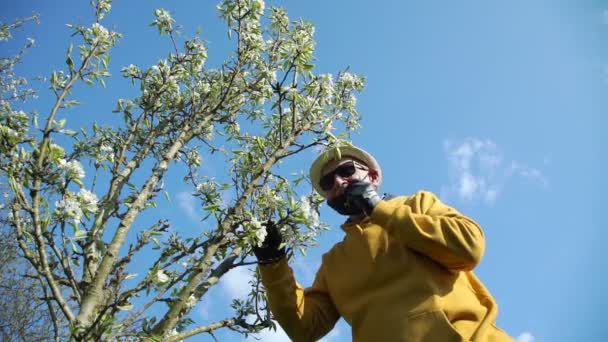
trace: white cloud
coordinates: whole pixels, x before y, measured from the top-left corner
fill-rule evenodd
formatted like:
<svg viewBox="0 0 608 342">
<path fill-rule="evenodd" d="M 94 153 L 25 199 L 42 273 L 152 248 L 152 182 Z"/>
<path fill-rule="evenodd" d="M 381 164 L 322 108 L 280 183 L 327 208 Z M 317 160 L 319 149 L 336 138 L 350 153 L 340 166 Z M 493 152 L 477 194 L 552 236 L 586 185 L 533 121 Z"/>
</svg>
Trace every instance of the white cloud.
<svg viewBox="0 0 608 342">
<path fill-rule="evenodd" d="M 275 323 L 277 328 L 276 332 L 270 329 L 263 329 L 260 333 L 247 338 L 246 341 L 282 342 L 291 340 L 290 339 L 280 325 L 275 320 Z M 337 326 L 318 342 L 332 342 L 339 341 L 339 337 L 341 336 L 341 330 L 339 325 L 335 325 Z"/>
<path fill-rule="evenodd" d="M 259 333 L 251 336 L 246 339 L 246 341 L 251 341 L 251 342 L 255 341 L 274 342 L 279 342 L 290 341 L 290 339 L 280 325 L 275 320 L 276 327 L 277 327 L 276 331 L 269 329 L 264 329 Z"/>
<path fill-rule="evenodd" d="M 196 221 L 200 221 L 202 218 L 198 213 L 195 198 L 192 194 L 188 192 L 184 191 L 177 193 L 176 198 L 178 205 L 186 214 L 189 218 Z"/>
<path fill-rule="evenodd" d="M 307 259 L 298 255 L 298 256 L 293 258 L 291 263 L 297 280 L 301 285 L 305 287 L 311 285 L 314 280 L 316 268 L 311 265 L 317 264 L 321 264 L 319 260 L 314 260 L 311 258 Z"/>
<path fill-rule="evenodd" d="M 540 170 L 529 167 L 524 164 L 514 160 L 505 163 L 505 158 L 496 144 L 490 140 L 482 140 L 475 138 L 468 138 L 461 142 L 444 141 L 444 149 L 446 153 L 448 164 L 449 184 L 442 186 L 441 197 L 445 200 L 451 199 L 455 197 L 464 201 L 482 201 L 489 204 L 494 203 L 502 191 L 507 181 L 514 176 L 527 179 L 539 184 L 544 187 L 548 186 L 548 181 Z"/>
<path fill-rule="evenodd" d="M 197 311 L 199 316 L 201 319 L 206 320 L 210 319 L 212 310 L 210 310 L 212 306 L 211 301 L 213 297 L 213 296 L 208 295 L 200 302 L 199 303 L 196 309 L 196 313 Z"/>
<path fill-rule="evenodd" d="M 516 340 L 518 341 L 516 342 L 534 342 L 535 340 L 534 336 L 529 332 L 524 332 L 518 336 Z"/>
<path fill-rule="evenodd" d="M 223 291 L 229 299 L 236 298 L 242 298 L 246 296 L 250 292 L 251 288 L 250 282 L 252 275 L 250 268 L 240 266 L 232 269 L 222 277 L 219 284 Z"/>
<path fill-rule="evenodd" d="M 541 184 L 544 188 L 548 186 L 548 181 L 545 177 L 540 170 L 526 166 L 515 161 L 512 161 L 509 171 L 509 174 L 515 174 L 520 176 L 531 180 Z"/>
</svg>

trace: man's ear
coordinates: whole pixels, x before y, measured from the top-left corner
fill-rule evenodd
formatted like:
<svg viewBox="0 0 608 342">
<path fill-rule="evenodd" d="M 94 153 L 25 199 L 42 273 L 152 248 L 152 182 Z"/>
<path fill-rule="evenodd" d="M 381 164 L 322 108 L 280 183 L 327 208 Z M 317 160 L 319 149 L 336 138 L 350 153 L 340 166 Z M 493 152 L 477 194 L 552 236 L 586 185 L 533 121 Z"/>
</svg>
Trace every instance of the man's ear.
<svg viewBox="0 0 608 342">
<path fill-rule="evenodd" d="M 368 172 L 369 177 L 372 182 L 373 185 L 378 186 L 379 176 L 379 175 L 378 171 L 374 169 L 370 169 Z"/>
</svg>

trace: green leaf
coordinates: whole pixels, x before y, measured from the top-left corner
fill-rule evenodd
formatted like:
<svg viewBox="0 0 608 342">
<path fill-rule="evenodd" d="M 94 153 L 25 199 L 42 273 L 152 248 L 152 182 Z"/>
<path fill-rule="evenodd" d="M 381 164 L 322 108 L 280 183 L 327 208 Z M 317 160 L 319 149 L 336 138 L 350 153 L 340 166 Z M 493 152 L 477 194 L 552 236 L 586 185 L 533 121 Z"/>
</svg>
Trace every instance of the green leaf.
<svg viewBox="0 0 608 342">
<path fill-rule="evenodd" d="M 56 123 L 56 127 L 57 129 L 61 129 L 65 126 L 66 122 L 66 119 L 62 119 L 57 122 Z"/>
<path fill-rule="evenodd" d="M 29 244 L 30 243 L 34 241 L 33 235 L 32 237 L 31 233 L 26 230 L 23 231 L 25 236 L 26 236 L 26 240 Z"/>
<path fill-rule="evenodd" d="M 50 222 L 50 218 L 51 220 L 50 216 L 48 216 L 46 217 L 42 219 L 41 218 L 41 223 L 42 227 L 46 229 L 49 226 Z"/>
<path fill-rule="evenodd" d="M 155 244 L 157 248 L 161 248 L 161 245 L 158 239 L 156 238 L 152 238 L 152 240 Z"/>
<path fill-rule="evenodd" d="M 220 207 L 220 205 L 216 204 L 212 204 L 205 206 L 203 209 L 207 211 L 217 211 Z"/>
<path fill-rule="evenodd" d="M 77 135 L 78 132 L 73 130 L 65 129 L 67 130 L 62 130 L 59 132 L 67 135 L 72 136 L 73 136 Z"/>
<path fill-rule="evenodd" d="M 79 179 L 78 178 L 74 178 L 74 179 L 71 180 L 82 188 L 84 186 L 83 182 Z"/>
<path fill-rule="evenodd" d="M 116 307 L 120 310 L 127 311 L 132 309 L 133 308 L 133 304 L 129 303 L 129 304 L 122 306 L 118 306 Z"/>
<path fill-rule="evenodd" d="M 78 240 L 83 239 L 86 237 L 87 233 L 87 231 L 85 230 L 76 230 L 75 234 L 74 239 Z"/>
<path fill-rule="evenodd" d="M 64 106 L 65 108 L 69 108 L 78 105 L 80 105 L 80 102 L 76 100 L 69 100 L 64 102 Z"/>
<path fill-rule="evenodd" d="M 170 196 L 168 192 L 169 191 L 164 191 L 164 193 L 165 197 L 170 204 L 172 203 L 170 197 Z"/>
<path fill-rule="evenodd" d="M 79 252 L 78 247 L 73 241 L 71 243 L 72 249 L 74 253 L 78 253 Z"/>
<path fill-rule="evenodd" d="M 9 176 L 9 184 L 14 194 L 17 194 L 18 192 L 19 187 L 14 177 L 12 176 L 13 175 Z"/>
</svg>

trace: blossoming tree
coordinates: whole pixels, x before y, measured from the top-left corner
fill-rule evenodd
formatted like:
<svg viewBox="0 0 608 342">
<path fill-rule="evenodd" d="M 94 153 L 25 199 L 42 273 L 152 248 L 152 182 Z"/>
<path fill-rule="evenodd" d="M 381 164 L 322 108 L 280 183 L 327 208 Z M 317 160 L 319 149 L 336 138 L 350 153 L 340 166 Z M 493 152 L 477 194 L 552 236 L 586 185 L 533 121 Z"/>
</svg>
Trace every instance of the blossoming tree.
<svg viewBox="0 0 608 342">
<path fill-rule="evenodd" d="M 67 108 L 80 105 L 72 93 L 81 84 L 105 86 L 112 51 L 122 35 L 103 26 L 103 18 L 111 10 L 111 0 L 92 1 L 96 21 L 90 26 L 70 25 L 78 53 L 68 46 L 65 71 L 52 71 L 48 80 L 54 99 L 45 115 L 20 110 L 21 101 L 32 95 L 12 72 L 17 59 L 2 66 L 2 97 L 0 109 L 0 180 L 11 189 L 3 208 L 8 209 L 8 225 L 16 232 L 19 248 L 44 286 L 55 327 L 55 339 L 94 340 L 152 340 L 175 341 L 226 327 L 247 335 L 273 325 L 261 288 L 254 278 L 248 298 L 234 299 L 232 316 L 198 326 L 192 324 L 191 310 L 230 269 L 254 263 L 250 247 L 264 239 L 266 222 L 272 220 L 281 228 L 290 249 L 306 249 L 324 227 L 316 214 L 321 199 L 301 183 L 306 177 L 282 174 L 276 166 L 313 147 L 343 143 L 347 133 L 359 126 L 354 94 L 363 88 L 363 78 L 347 72 L 320 75 L 313 73 L 314 29 L 310 22 L 290 21 L 283 8 L 265 8 L 263 0 L 226 0 L 216 6 L 236 47 L 220 68 L 206 68 L 207 49 L 200 38 L 183 39 L 175 34 L 175 21 L 167 10 L 157 9 L 152 25 L 171 41 L 173 48 L 166 59 L 146 68 L 131 64 L 121 71 L 139 90 L 138 97 L 118 100 L 115 109 L 121 125 L 72 127 L 60 115 Z M 198 201 L 208 228 L 187 238 L 171 230 L 171 223 L 163 217 L 147 228 L 134 224 L 137 218 L 155 211 L 157 197 L 170 196 L 163 187 L 164 179 L 171 168 L 178 168 Z M 201 155 L 220 155 L 228 174 L 225 180 L 200 174 Z M 140 277 L 129 272 L 142 266 L 135 261 L 142 252 L 155 256 Z M 9 38 L 11 25 L 2 26 L 3 39 Z M 345 132 L 338 134 L 334 128 L 338 122 Z M 157 303 L 165 303 L 159 311 Z"/>
</svg>

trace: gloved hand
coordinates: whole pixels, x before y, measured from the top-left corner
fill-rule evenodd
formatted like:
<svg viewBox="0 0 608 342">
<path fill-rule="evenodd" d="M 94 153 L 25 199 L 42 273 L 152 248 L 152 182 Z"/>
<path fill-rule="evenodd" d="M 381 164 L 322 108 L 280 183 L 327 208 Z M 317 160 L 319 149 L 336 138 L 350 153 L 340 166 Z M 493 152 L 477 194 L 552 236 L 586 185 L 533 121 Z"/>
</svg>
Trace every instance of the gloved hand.
<svg viewBox="0 0 608 342">
<path fill-rule="evenodd" d="M 370 183 L 362 181 L 355 181 L 347 186 L 347 187 L 344 191 L 345 197 L 346 195 L 346 200 L 349 204 L 359 208 L 367 215 L 370 215 L 375 207 L 381 200 L 381 198 L 377 192 L 375 186 Z"/>
<path fill-rule="evenodd" d="M 253 251 L 260 264 L 266 264 L 273 263 L 277 261 L 286 256 L 286 251 L 285 247 L 279 248 L 283 241 L 282 236 L 279 230 L 273 222 L 270 220 L 265 224 L 266 228 L 267 234 L 263 242 L 261 248 L 256 245 L 253 246 Z"/>
</svg>

